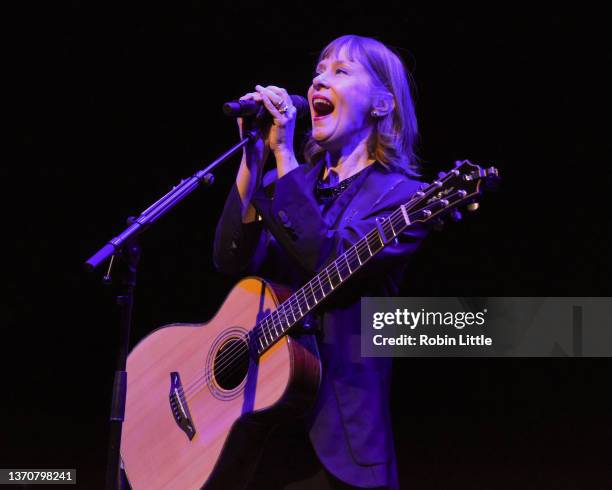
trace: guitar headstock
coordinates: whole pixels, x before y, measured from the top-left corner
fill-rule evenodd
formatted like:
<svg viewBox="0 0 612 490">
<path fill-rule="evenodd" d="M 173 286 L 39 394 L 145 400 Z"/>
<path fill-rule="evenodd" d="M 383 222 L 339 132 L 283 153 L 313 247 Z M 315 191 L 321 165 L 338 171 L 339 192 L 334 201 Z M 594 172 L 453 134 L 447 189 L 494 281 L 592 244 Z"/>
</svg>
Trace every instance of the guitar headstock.
<svg viewBox="0 0 612 490">
<path fill-rule="evenodd" d="M 463 205 L 470 211 L 475 211 L 479 205 L 477 198 L 486 190 L 495 190 L 500 180 L 498 169 L 491 167 L 485 169 L 466 160 L 455 162 L 455 168 L 445 173 L 440 173 L 437 180 L 428 185 L 423 186 L 406 205 L 406 209 L 410 212 L 412 222 L 419 221 L 424 223 L 438 218 L 450 213 L 451 219 L 458 220 L 461 216 L 457 208 Z"/>
</svg>

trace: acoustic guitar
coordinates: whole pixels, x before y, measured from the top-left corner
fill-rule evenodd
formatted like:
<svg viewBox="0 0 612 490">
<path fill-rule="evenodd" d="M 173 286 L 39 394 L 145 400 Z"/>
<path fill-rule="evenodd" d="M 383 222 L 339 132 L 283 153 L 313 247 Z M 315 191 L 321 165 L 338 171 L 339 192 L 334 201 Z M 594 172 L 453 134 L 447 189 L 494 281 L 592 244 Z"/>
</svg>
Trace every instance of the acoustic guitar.
<svg viewBox="0 0 612 490">
<path fill-rule="evenodd" d="M 230 292 L 215 317 L 205 324 L 174 324 L 157 329 L 138 343 L 127 357 L 128 376 L 126 409 L 121 442 L 121 455 L 125 471 L 132 488 L 137 490 L 176 489 L 239 489 L 245 487 L 267 434 L 279 421 L 302 414 L 315 399 L 321 375 L 321 366 L 314 335 L 293 335 L 294 327 L 405 229 L 415 223 L 425 223 L 438 218 L 461 205 L 476 206 L 476 198 L 499 178 L 496 168 L 484 169 L 465 160 L 429 185 L 425 185 L 406 203 L 377 223 L 376 227 L 328 265 L 295 293 L 254 276 L 242 279 Z"/>
</svg>

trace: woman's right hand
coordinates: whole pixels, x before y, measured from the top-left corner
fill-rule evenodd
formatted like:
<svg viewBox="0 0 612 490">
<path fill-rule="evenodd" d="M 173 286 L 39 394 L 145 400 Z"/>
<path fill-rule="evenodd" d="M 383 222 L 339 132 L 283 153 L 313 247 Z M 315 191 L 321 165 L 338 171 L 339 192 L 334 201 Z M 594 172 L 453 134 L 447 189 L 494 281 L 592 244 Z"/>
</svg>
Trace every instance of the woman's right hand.
<svg viewBox="0 0 612 490">
<path fill-rule="evenodd" d="M 245 131 L 253 129 L 256 131 L 257 137 L 248 143 L 244 148 L 244 154 L 247 159 L 247 165 L 251 168 L 262 168 L 269 152 L 269 144 L 268 139 L 270 127 L 255 127 L 254 118 L 237 118 L 240 137 L 242 140 Z M 239 100 L 253 100 L 258 102 L 262 102 L 262 95 L 257 92 L 244 94 Z"/>
</svg>

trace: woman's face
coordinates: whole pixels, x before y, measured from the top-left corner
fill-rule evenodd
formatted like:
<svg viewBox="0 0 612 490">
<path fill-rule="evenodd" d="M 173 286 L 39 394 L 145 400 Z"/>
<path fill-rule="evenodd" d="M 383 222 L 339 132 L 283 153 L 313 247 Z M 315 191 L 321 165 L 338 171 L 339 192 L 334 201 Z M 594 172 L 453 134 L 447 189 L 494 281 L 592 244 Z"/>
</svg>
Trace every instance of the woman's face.
<svg viewBox="0 0 612 490">
<path fill-rule="evenodd" d="M 357 61 L 350 61 L 343 48 L 337 54 L 322 60 L 316 68 L 315 77 L 308 92 L 308 98 L 310 106 L 312 122 L 312 136 L 318 144 L 328 150 L 339 151 L 343 148 L 361 140 L 369 134 L 373 123 L 371 117 L 373 84 L 370 76 L 363 65 Z"/>
</svg>

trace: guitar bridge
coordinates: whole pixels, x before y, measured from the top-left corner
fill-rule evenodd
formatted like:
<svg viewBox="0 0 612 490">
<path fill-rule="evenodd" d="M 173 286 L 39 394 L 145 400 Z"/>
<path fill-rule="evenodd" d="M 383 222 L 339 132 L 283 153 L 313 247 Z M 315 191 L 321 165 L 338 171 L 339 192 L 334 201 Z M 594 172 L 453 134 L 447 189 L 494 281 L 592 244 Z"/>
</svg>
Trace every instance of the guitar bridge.
<svg viewBox="0 0 612 490">
<path fill-rule="evenodd" d="M 184 431 L 189 439 L 192 440 L 196 433 L 195 429 L 184 394 L 180 377 L 179 372 L 170 372 L 171 384 L 169 398 L 170 406 L 175 420 L 180 429 Z"/>
</svg>

